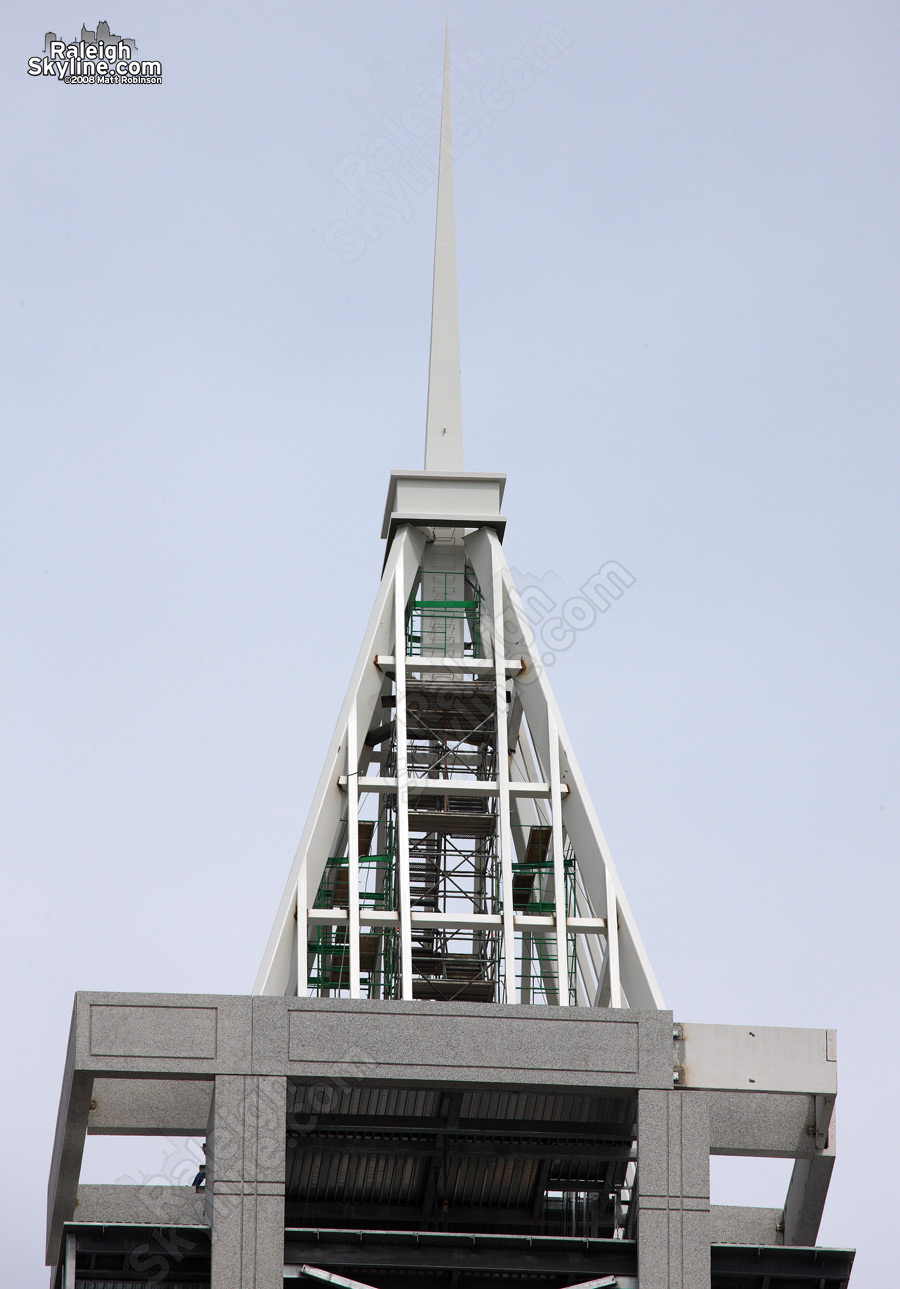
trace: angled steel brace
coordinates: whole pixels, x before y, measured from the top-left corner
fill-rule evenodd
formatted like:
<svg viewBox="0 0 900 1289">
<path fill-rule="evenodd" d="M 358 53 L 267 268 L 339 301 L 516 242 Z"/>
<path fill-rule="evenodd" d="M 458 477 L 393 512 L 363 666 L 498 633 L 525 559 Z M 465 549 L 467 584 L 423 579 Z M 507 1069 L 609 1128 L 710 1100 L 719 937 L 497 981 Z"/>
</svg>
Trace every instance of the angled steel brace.
<svg viewBox="0 0 900 1289">
<path fill-rule="evenodd" d="M 373 661 L 376 655 L 393 653 L 394 633 L 395 583 L 407 601 L 426 541 L 422 532 L 406 526 L 399 529 L 392 543 L 378 593 L 307 820 L 253 990 L 254 994 L 283 994 L 297 990 L 293 959 L 296 959 L 302 976 L 305 951 L 299 953 L 295 921 L 299 894 L 304 914 L 314 899 L 336 833 L 341 821 L 343 798 L 337 779 L 346 772 L 346 743 L 351 711 L 355 707 L 358 730 L 368 731 L 380 698 L 382 678 Z"/>
</svg>

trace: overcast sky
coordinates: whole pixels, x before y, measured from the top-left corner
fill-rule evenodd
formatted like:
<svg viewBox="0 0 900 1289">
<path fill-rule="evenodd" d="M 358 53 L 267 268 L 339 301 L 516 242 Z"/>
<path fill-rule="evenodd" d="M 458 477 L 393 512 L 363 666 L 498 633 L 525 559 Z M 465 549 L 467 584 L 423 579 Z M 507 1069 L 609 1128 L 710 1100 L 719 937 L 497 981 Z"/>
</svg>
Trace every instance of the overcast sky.
<svg viewBox="0 0 900 1289">
<path fill-rule="evenodd" d="M 606 560 L 619 560 L 636 579 L 625 595 L 553 661 L 552 681 L 664 994 L 677 1020 L 837 1027 L 839 1039 L 838 1161 L 819 1242 L 859 1249 L 853 1289 L 880 1289 L 895 1276 L 897 1173 L 889 1135 L 898 1063 L 898 172 L 900 8 L 887 0 L 515 3 L 416 0 L 78 5 L 42 2 L 7 9 L 2 77 L 4 203 L 2 573 L 4 935 L 4 1267 L 10 1285 L 42 1288 L 45 1190 L 73 993 L 77 989 L 243 993 L 251 988 L 381 573 L 380 521 L 390 469 L 421 466 L 424 437 L 441 46 L 448 12 L 455 69 L 457 219 L 466 466 L 508 472 L 506 552 L 515 570 L 565 600 Z M 49 29 L 69 39 L 101 18 L 164 66 L 161 86 L 70 86 L 25 72 Z M 782 1203 L 784 1168 L 740 1175 L 714 1160 L 714 1198 Z M 92 1138 L 84 1173 L 93 1181 L 163 1169 L 133 1140 L 110 1155 Z"/>
</svg>

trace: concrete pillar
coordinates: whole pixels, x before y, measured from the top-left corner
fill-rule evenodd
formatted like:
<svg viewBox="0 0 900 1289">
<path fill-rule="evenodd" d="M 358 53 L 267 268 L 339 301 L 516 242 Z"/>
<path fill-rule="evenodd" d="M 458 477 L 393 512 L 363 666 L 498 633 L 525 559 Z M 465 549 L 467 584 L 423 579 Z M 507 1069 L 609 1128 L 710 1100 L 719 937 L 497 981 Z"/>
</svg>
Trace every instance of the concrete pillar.
<svg viewBox="0 0 900 1289">
<path fill-rule="evenodd" d="M 212 1251 L 211 1289 L 283 1289 L 286 1104 L 286 1078 L 245 1075 L 217 1075 L 210 1117 L 206 1210 L 211 1229 Z"/>
<path fill-rule="evenodd" d="M 789 1245 L 814 1246 L 817 1239 L 835 1159 L 835 1117 L 832 1113 L 825 1146 L 815 1152 L 813 1158 L 796 1158 L 784 1206 L 784 1244 Z"/>
<path fill-rule="evenodd" d="M 638 1098 L 638 1279 L 642 1289 L 710 1289 L 709 1193 L 709 1115 L 704 1099 L 679 1091 L 640 1091 Z"/>
</svg>

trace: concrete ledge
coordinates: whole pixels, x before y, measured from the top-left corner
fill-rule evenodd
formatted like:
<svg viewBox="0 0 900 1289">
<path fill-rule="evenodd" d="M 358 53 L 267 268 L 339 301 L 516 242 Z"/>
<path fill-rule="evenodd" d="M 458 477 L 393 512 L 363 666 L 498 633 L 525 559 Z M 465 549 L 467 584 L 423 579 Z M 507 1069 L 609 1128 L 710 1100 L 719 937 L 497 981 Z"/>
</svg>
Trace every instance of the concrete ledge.
<svg viewBox="0 0 900 1289">
<path fill-rule="evenodd" d="M 737 1206 L 711 1205 L 710 1210 L 710 1241 L 714 1244 L 744 1244 L 769 1247 L 784 1244 L 784 1233 L 776 1228 L 782 1225 L 783 1213 L 780 1209 Z"/>
<path fill-rule="evenodd" d="M 74 1070 L 103 1081 L 106 1100 L 116 1097 L 136 1132 L 152 1125 L 152 1112 L 127 1107 L 128 1091 L 113 1089 L 109 1081 L 120 1075 L 140 1079 L 211 1079 L 218 1074 L 292 1075 L 313 1080 L 325 1075 L 369 1079 L 438 1081 L 446 1085 L 506 1086 L 510 1081 L 545 1086 L 592 1086 L 669 1089 L 672 1085 L 671 1013 L 666 1011 L 518 1005 L 243 996 L 77 993 L 73 1020 Z M 97 1106 L 96 1131 L 115 1131 L 115 1121 Z M 161 1115 L 167 1114 L 168 1095 L 158 1089 Z"/>
<path fill-rule="evenodd" d="M 446 1087 L 526 1085 L 584 1087 L 671 1089 L 671 1012 L 549 1006 L 268 997 L 254 999 L 254 1072 L 291 1075 L 313 1081 L 326 1077 L 437 1082 Z"/>
<path fill-rule="evenodd" d="M 678 1059 L 682 1069 L 681 1086 L 688 1088 L 732 1089 L 736 1091 L 822 1094 L 833 1097 L 837 1092 L 836 1042 L 833 1030 L 815 1029 L 734 1026 L 685 1023 L 680 1026 L 682 1036 L 677 1045 Z"/>
<path fill-rule="evenodd" d="M 816 1098 L 812 1095 L 777 1093 L 691 1090 L 691 1095 L 705 1100 L 709 1108 L 711 1154 L 722 1155 L 793 1158 L 812 1157 L 816 1149 Z"/>
<path fill-rule="evenodd" d="M 197 1136 L 206 1134 L 213 1091 L 213 1081 L 168 1079 L 98 1078 L 93 1081 L 93 1092 L 87 1130 L 89 1134 L 140 1135 L 164 1136 L 173 1135 Z"/>
<path fill-rule="evenodd" d="M 192 1187 L 143 1185 L 81 1185 L 78 1190 L 73 1220 L 77 1222 L 164 1226 L 204 1225 L 205 1195 L 196 1193 Z"/>
<path fill-rule="evenodd" d="M 75 1001 L 75 1067 L 96 1075 L 138 1073 L 211 1077 L 220 1072 L 250 1071 L 252 998 L 245 996 L 103 993 L 78 992 Z"/>
</svg>

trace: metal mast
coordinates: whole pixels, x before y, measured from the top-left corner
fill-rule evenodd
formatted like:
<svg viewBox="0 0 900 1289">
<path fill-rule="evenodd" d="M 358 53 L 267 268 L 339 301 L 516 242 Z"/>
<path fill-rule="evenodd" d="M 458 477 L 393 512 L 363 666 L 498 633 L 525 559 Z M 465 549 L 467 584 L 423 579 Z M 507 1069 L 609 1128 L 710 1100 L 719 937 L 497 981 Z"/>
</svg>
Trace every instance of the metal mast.
<svg viewBox="0 0 900 1289">
<path fill-rule="evenodd" d="M 449 28 L 447 28 L 445 44 L 434 268 L 432 318 L 426 429 L 425 470 L 463 470 L 460 364 L 451 113 Z"/>
<path fill-rule="evenodd" d="M 383 530 L 389 545 L 381 587 L 254 989 L 255 993 L 659 1008 L 663 1000 L 574 755 L 501 545 L 506 522 L 500 511 L 506 476 L 463 471 L 448 38 L 445 48 L 425 460 L 425 470 L 392 473 Z"/>
</svg>

